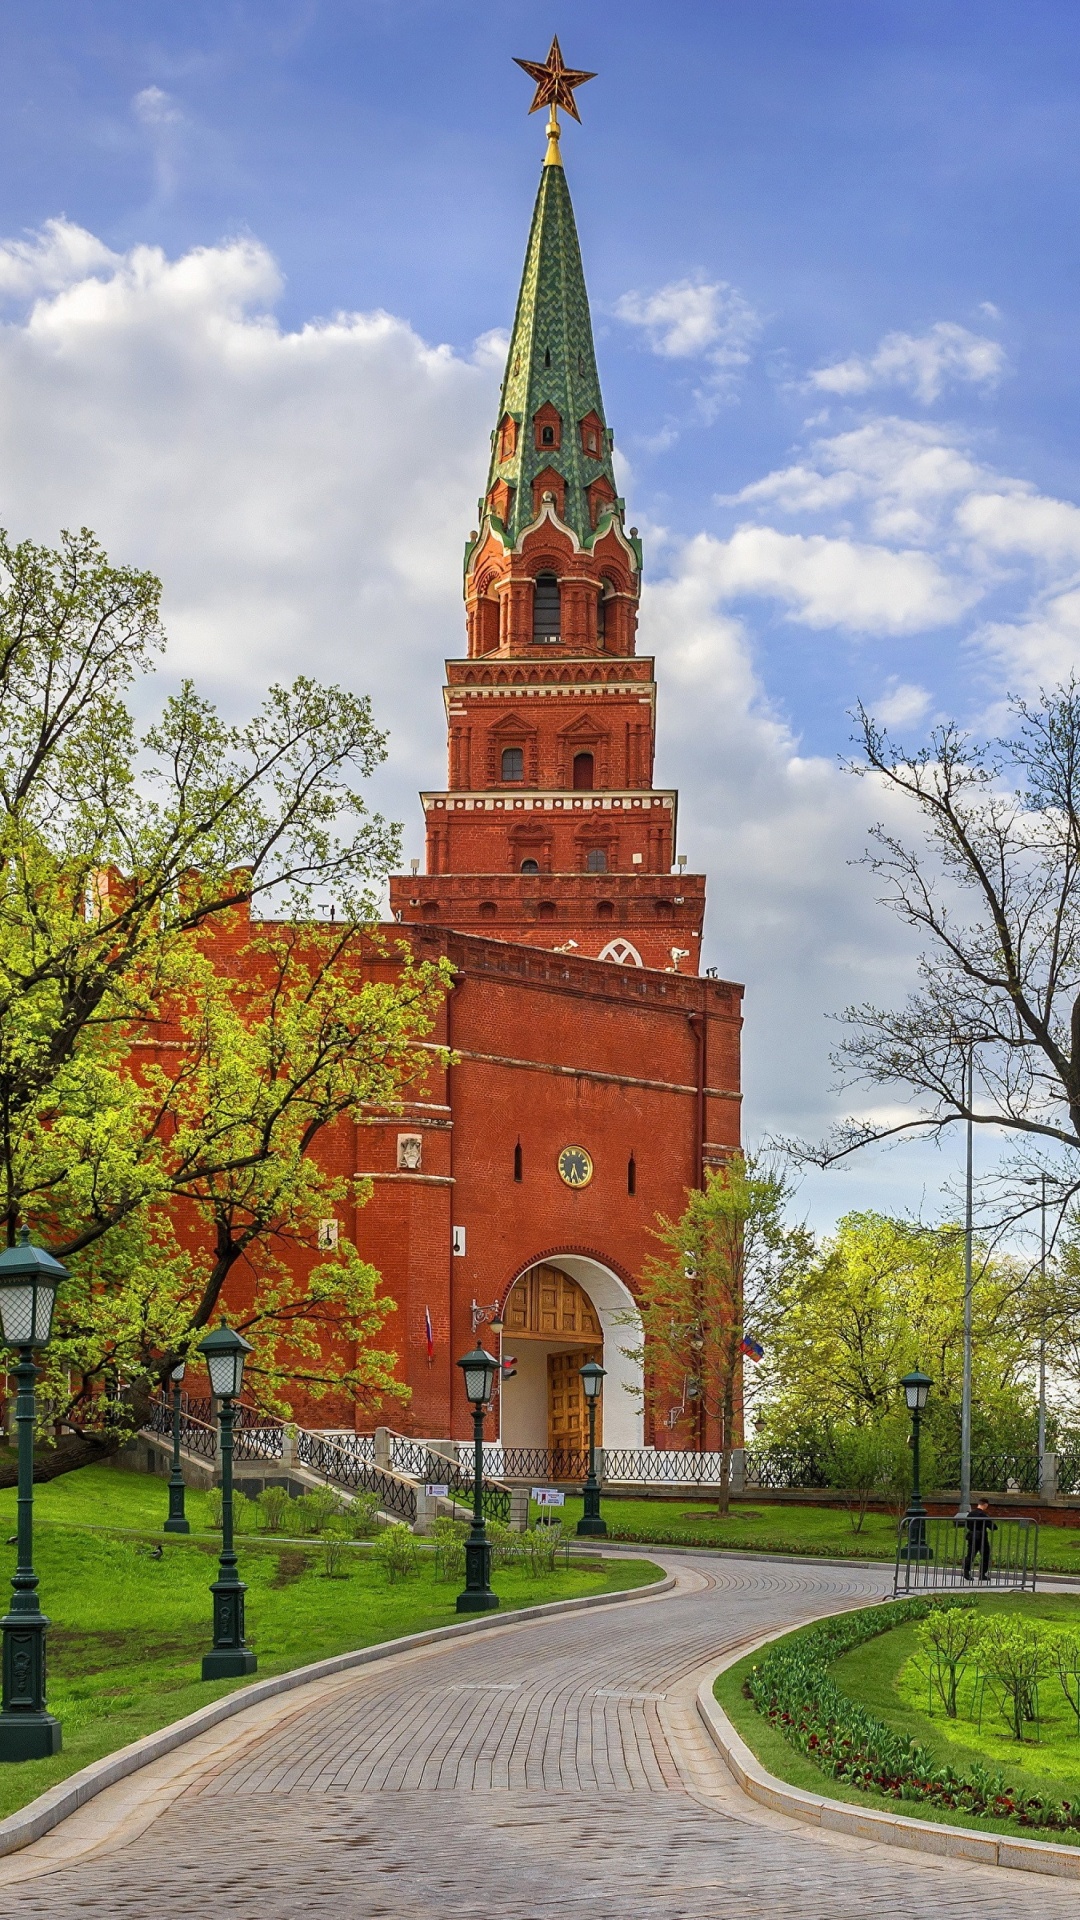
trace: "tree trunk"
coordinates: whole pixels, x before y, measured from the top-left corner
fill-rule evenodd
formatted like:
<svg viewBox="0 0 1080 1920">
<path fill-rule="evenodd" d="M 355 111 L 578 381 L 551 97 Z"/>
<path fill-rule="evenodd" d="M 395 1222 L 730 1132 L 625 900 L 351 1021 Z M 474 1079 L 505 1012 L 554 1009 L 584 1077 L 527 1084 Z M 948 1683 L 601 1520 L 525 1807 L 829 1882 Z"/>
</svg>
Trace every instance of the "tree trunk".
<svg viewBox="0 0 1080 1920">
<path fill-rule="evenodd" d="M 152 1395 L 144 1394 L 132 1402 L 130 1409 L 132 1423 L 129 1429 L 119 1432 L 102 1433 L 91 1430 L 72 1430 L 61 1433 L 53 1445 L 35 1453 L 33 1481 L 47 1483 L 67 1473 L 89 1465 L 100 1464 L 113 1458 L 134 1436 L 148 1417 L 153 1403 Z M 0 1489 L 16 1486 L 18 1477 L 17 1462 L 13 1456 L 9 1461 L 0 1461 Z"/>
</svg>

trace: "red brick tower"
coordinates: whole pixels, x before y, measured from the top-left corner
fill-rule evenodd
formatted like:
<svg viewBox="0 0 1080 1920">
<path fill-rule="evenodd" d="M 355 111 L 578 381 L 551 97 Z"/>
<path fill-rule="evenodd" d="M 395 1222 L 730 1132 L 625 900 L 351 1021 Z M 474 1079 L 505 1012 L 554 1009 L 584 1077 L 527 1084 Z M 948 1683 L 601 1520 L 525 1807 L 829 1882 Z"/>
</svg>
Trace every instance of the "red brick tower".
<svg viewBox="0 0 1080 1920">
<path fill-rule="evenodd" d="M 398 921 L 432 924 L 648 968 L 698 973 L 705 879 L 675 871 L 677 793 L 654 788 L 655 688 L 652 660 L 635 654 L 642 555 L 636 529 L 624 530 L 624 503 L 617 495 L 575 222 L 553 122 L 533 218 L 478 531 L 469 537 L 465 558 L 468 656 L 447 662 L 448 789 L 422 794 L 427 834 L 427 872 L 391 880 L 391 904 Z"/>
</svg>

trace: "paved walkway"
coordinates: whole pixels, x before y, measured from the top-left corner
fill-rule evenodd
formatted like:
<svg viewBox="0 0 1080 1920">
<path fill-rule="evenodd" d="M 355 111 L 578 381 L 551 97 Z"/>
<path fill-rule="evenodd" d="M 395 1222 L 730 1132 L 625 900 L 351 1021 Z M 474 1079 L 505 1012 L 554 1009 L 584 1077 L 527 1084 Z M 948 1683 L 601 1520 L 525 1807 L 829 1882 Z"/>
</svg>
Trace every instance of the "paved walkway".
<svg viewBox="0 0 1080 1920">
<path fill-rule="evenodd" d="M 797 1920 L 925 1920 L 925 1916 L 1075 1916 L 1075 1884 L 934 1859 L 817 1831 L 758 1807 L 738 1793 L 693 1711 L 696 1685 L 726 1650 L 768 1631 L 885 1594 L 883 1571 L 701 1559 L 670 1562 L 681 1583 L 674 1594 L 515 1627 L 403 1655 L 253 1710 L 105 1794 L 40 1843 L 0 1864 L 4 1905 L 25 1920 L 206 1920 L 221 1912 L 235 1920 L 563 1920 Z"/>
</svg>

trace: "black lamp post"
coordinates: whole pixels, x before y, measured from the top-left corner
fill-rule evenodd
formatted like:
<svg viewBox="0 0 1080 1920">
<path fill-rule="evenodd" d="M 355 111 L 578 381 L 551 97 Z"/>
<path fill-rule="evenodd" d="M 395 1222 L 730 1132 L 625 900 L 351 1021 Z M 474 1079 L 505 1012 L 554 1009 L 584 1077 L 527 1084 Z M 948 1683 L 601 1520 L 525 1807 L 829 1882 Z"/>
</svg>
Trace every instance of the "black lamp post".
<svg viewBox="0 0 1080 1920">
<path fill-rule="evenodd" d="M 928 1560 L 934 1557 L 926 1536 L 927 1514 L 922 1502 L 920 1478 L 920 1423 L 932 1383 L 928 1376 L 916 1369 L 901 1380 L 907 1406 L 912 1418 L 912 1491 L 905 1517 L 907 1524 L 907 1542 L 900 1550 L 901 1557 L 910 1560 Z"/>
<path fill-rule="evenodd" d="M 180 1461 L 181 1443 L 181 1413 L 182 1385 L 185 1375 L 185 1364 L 181 1362 L 171 1369 L 170 1378 L 172 1385 L 172 1462 L 169 1483 L 169 1510 L 163 1531 L 188 1535 L 190 1526 L 185 1513 L 185 1485 Z"/>
<path fill-rule="evenodd" d="M 474 1432 L 474 1496 L 472 1526 L 465 1544 L 466 1586 L 457 1598 L 456 1609 L 463 1612 L 487 1610 L 499 1607 L 499 1598 L 490 1588 L 491 1547 L 487 1537 L 482 1504 L 483 1458 L 483 1420 L 499 1367 L 498 1361 L 480 1345 L 457 1362 L 464 1374 L 465 1390 L 473 1410 Z"/>
<path fill-rule="evenodd" d="M 222 1320 L 220 1327 L 204 1337 L 197 1350 L 206 1358 L 212 1392 L 219 1402 L 222 1509 L 222 1550 L 219 1563 L 219 1576 L 210 1589 L 214 1597 L 214 1645 L 202 1661 L 202 1679 L 209 1680 L 248 1674 L 257 1670 L 256 1653 L 246 1645 L 244 1633 L 244 1606 L 245 1584 L 239 1579 L 233 1541 L 232 1480 L 234 1402 L 241 1393 L 244 1363 L 247 1355 L 253 1346 Z"/>
<path fill-rule="evenodd" d="M 45 1636 L 50 1623 L 40 1610 L 32 1556 L 33 1455 L 36 1418 L 34 1349 L 48 1345 L 57 1287 L 68 1276 L 66 1268 L 43 1249 L 30 1244 L 28 1228 L 20 1229 L 19 1243 L 0 1254 L 0 1332 L 6 1344 L 18 1350 L 16 1414 L 18 1445 L 17 1559 L 10 1610 L 2 1619 L 2 1707 L 0 1711 L 0 1761 L 20 1761 L 51 1756 L 62 1749 L 62 1724 L 46 1710 Z"/>
<path fill-rule="evenodd" d="M 587 1479 L 583 1488 L 583 1513 L 576 1530 L 578 1536 L 607 1536 L 606 1522 L 600 1513 L 600 1489 L 595 1470 L 595 1444 L 596 1414 L 606 1370 L 598 1362 L 589 1360 L 579 1370 L 588 1413 L 589 1434 Z"/>
</svg>

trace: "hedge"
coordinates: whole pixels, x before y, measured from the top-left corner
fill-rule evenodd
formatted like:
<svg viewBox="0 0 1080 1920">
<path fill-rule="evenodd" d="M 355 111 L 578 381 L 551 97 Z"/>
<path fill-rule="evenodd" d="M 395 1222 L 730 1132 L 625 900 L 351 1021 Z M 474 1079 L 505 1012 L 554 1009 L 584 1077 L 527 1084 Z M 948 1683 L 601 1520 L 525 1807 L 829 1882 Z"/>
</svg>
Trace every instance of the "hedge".
<svg viewBox="0 0 1080 1920">
<path fill-rule="evenodd" d="M 840 1655 L 892 1628 L 926 1617 L 941 1601 L 909 1600 L 848 1613 L 776 1646 L 752 1670 L 745 1689 L 759 1712 L 800 1752 L 808 1756 L 827 1776 L 864 1791 L 970 1815 L 1013 1820 L 1022 1826 L 1063 1831 L 1080 1831 L 1080 1805 L 1026 1794 L 977 1762 L 966 1772 L 937 1764 L 925 1746 L 895 1731 L 841 1691 L 827 1669 Z M 946 1605 L 966 1604 L 952 1595 Z"/>
</svg>

